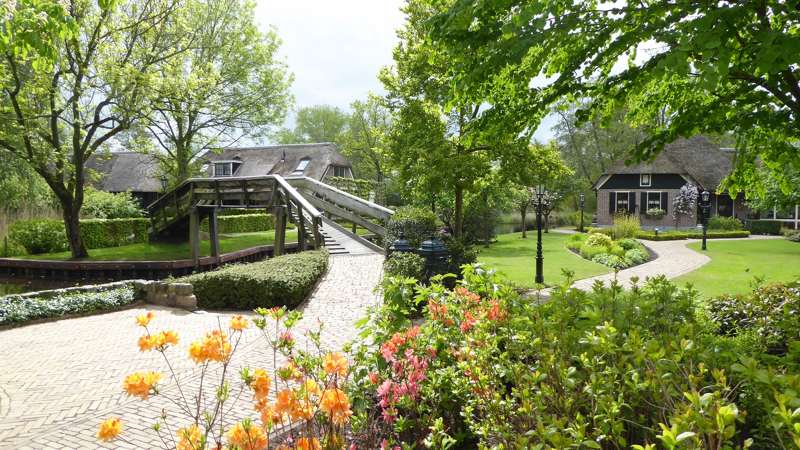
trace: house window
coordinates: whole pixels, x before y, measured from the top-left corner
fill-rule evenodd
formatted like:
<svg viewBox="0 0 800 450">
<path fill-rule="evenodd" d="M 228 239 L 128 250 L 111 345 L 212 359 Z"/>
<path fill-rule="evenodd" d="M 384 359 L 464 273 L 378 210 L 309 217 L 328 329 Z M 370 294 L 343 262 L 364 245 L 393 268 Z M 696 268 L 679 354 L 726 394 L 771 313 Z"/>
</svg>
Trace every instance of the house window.
<svg viewBox="0 0 800 450">
<path fill-rule="evenodd" d="M 661 192 L 647 192 L 647 206 L 645 211 L 653 209 L 661 209 Z"/>
<path fill-rule="evenodd" d="M 651 185 L 651 174 L 640 174 L 640 186 L 643 187 L 650 187 Z"/>
<path fill-rule="evenodd" d="M 227 176 L 231 176 L 233 172 L 233 162 L 219 162 L 214 164 L 214 176 L 216 177 Z"/>
<path fill-rule="evenodd" d="M 295 169 L 292 173 L 292 175 L 302 175 L 306 169 L 310 162 L 310 158 L 302 158 Z"/>
<path fill-rule="evenodd" d="M 629 212 L 629 192 L 617 192 L 616 195 L 615 211 L 618 213 L 625 213 Z"/>
<path fill-rule="evenodd" d="M 333 176 L 336 177 L 347 177 L 348 175 L 348 168 L 343 166 L 333 166 Z"/>
</svg>

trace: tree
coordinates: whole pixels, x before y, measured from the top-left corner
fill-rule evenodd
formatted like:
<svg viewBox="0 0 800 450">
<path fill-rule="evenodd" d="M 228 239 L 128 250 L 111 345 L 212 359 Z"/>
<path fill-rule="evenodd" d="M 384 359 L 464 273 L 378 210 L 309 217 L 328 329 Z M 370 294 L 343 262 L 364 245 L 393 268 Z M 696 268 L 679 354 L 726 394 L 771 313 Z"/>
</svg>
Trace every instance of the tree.
<svg viewBox="0 0 800 450">
<path fill-rule="evenodd" d="M 293 129 L 282 129 L 273 137 L 276 141 L 282 144 L 305 143 L 339 142 L 347 126 L 348 120 L 348 115 L 338 107 L 327 105 L 316 105 L 298 109 L 295 119 L 295 125 Z"/>
<path fill-rule="evenodd" d="M 231 143 L 245 137 L 263 136 L 271 126 L 283 121 L 290 99 L 289 88 L 291 77 L 277 55 L 280 41 L 274 31 L 261 32 L 254 20 L 254 4 L 246 0 L 190 0 L 181 11 L 191 33 L 188 51 L 158 65 L 158 97 L 153 106 L 153 112 L 142 122 L 160 147 L 160 151 L 153 152 L 172 180 L 177 183 L 193 175 L 199 168 L 197 156 L 222 142 Z"/>
<path fill-rule="evenodd" d="M 22 0 L 2 18 L 0 77 L 0 116 L 4 125 L 0 130 L 0 146 L 30 166 L 48 185 L 60 202 L 72 256 L 76 258 L 88 256 L 81 236 L 79 222 L 86 179 L 85 162 L 90 156 L 106 146 L 147 112 L 150 95 L 161 64 L 180 53 L 179 43 L 185 33 L 175 32 L 175 12 L 179 5 L 177 0 L 98 1 L 68 0 L 57 2 L 42 0 Z"/>
<path fill-rule="evenodd" d="M 358 177 L 365 178 L 370 178 L 380 182 L 385 178 L 387 169 L 388 135 L 392 124 L 391 113 L 384 105 L 382 99 L 370 94 L 366 101 L 356 101 L 351 104 L 352 113 L 350 115 L 346 129 L 340 138 L 342 151 L 351 161 Z"/>
<path fill-rule="evenodd" d="M 764 167 L 760 167 L 757 172 L 758 176 L 756 188 L 747 193 L 752 194 L 747 200 L 748 206 L 754 210 L 762 212 L 770 212 L 774 208 L 781 210 L 793 210 L 796 205 L 800 204 L 800 171 L 789 167 L 778 177 L 775 172 Z M 779 179 L 788 179 L 794 188 L 787 190 L 781 189 Z"/>
<path fill-rule="evenodd" d="M 516 186 L 512 188 L 512 203 L 521 216 L 522 233 L 521 238 L 527 238 L 527 213 L 530 207 L 534 206 L 534 203 L 536 199 L 536 188 L 529 186 Z"/>
<path fill-rule="evenodd" d="M 737 137 L 737 165 L 727 184 L 733 193 L 757 180 L 756 160 L 775 170 L 783 190 L 791 190 L 791 180 L 782 177 L 780 167 L 800 166 L 800 153 L 796 144 L 800 141 L 800 36 L 796 31 L 800 14 L 794 2 L 758 1 L 689 2 L 685 1 L 643 2 L 618 2 L 509 0 L 502 2 L 458 1 L 432 18 L 429 39 L 443 49 L 452 65 L 452 88 L 459 99 L 495 105 L 485 119 L 504 123 L 520 132 L 537 127 L 544 111 L 557 101 L 579 99 L 588 101 L 578 116 L 584 120 L 597 112 L 607 118 L 618 106 L 626 106 L 630 123 L 654 125 L 649 136 L 630 154 L 638 159 L 647 159 L 677 137 L 710 132 L 733 132 Z"/>
<path fill-rule="evenodd" d="M 696 186 L 690 183 L 688 183 L 681 187 L 679 191 L 674 198 L 673 201 L 672 215 L 675 222 L 675 227 L 677 230 L 681 217 L 692 217 L 697 208 L 698 190 Z"/>
</svg>

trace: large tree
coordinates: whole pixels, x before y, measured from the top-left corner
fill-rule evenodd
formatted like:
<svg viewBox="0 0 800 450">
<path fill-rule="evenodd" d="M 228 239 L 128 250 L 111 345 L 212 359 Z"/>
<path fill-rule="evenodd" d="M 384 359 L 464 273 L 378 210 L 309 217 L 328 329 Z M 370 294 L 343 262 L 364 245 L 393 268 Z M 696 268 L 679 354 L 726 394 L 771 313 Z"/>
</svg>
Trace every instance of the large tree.
<svg viewBox="0 0 800 450">
<path fill-rule="evenodd" d="M 675 138 L 702 132 L 734 132 L 738 139 L 738 162 L 729 186 L 735 191 L 757 179 L 757 159 L 774 170 L 787 165 L 800 166 L 800 152 L 797 146 L 800 135 L 800 12 L 795 2 L 761 1 L 663 1 L 625 2 L 508 0 L 493 2 L 463 0 L 434 18 L 431 39 L 445 47 L 452 66 L 452 85 L 459 98 L 494 105 L 486 120 L 499 121 L 520 131 L 537 127 L 545 109 L 561 99 L 590 99 L 581 118 L 599 111 L 608 114 L 620 105 L 628 106 L 628 117 L 633 124 L 653 124 L 664 119 L 632 154 L 640 159 L 649 157 Z M 792 181 L 783 177 L 780 185 L 788 191 Z"/>
<path fill-rule="evenodd" d="M 0 115 L 3 125 L 0 129 L 0 146 L 27 164 L 46 181 L 61 205 L 72 257 L 88 256 L 80 231 L 79 220 L 86 179 L 85 163 L 89 157 L 108 144 L 147 112 L 150 95 L 161 64 L 181 51 L 179 45 L 185 34 L 176 29 L 175 12 L 179 5 L 178 0 L 100 0 L 96 3 L 88 0 L 21 0 L 2 17 L 0 76 Z"/>
<path fill-rule="evenodd" d="M 366 101 L 357 100 L 351 104 L 352 111 L 349 117 L 346 129 L 339 139 L 343 152 L 351 161 L 358 177 L 381 181 L 386 177 L 388 168 L 388 138 L 392 123 L 391 113 L 382 99 L 370 94 Z"/>
<path fill-rule="evenodd" d="M 305 143 L 339 142 L 348 124 L 348 114 L 340 108 L 329 105 L 315 105 L 299 108 L 296 113 L 294 128 L 283 128 L 275 134 L 275 140 L 282 144 Z"/>
<path fill-rule="evenodd" d="M 265 135 L 271 126 L 282 122 L 291 99 L 288 90 L 291 80 L 285 65 L 277 56 L 280 41 L 274 31 L 261 32 L 254 20 L 254 4 L 248 0 L 189 0 L 181 11 L 192 34 L 187 45 L 190 49 L 177 57 L 158 66 L 161 83 L 157 87 L 158 97 L 152 112 L 143 122 L 160 147 L 154 154 L 175 183 L 192 176 L 199 165 L 197 156 L 221 143 L 230 144 L 242 138 L 252 138 Z"/>
</svg>

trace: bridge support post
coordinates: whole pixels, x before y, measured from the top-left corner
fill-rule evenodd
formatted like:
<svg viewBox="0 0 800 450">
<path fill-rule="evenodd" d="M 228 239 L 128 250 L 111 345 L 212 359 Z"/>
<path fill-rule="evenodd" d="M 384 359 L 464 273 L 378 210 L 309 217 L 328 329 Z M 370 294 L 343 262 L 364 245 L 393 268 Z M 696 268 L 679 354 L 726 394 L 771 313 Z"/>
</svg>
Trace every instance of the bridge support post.
<svg viewBox="0 0 800 450">
<path fill-rule="evenodd" d="M 189 220 L 189 238 L 191 253 L 191 258 L 195 268 L 199 267 L 200 247 L 200 217 L 198 207 L 194 207 L 190 209 Z"/>
<path fill-rule="evenodd" d="M 297 222 L 298 236 L 298 246 L 300 251 L 304 251 L 307 250 L 307 239 L 305 226 L 302 207 L 298 204 L 297 210 L 298 224 Z"/>
<path fill-rule="evenodd" d="M 217 217 L 217 208 L 211 208 L 209 216 L 209 229 L 210 247 L 211 257 L 220 257 L 219 239 Z"/>
<path fill-rule="evenodd" d="M 279 256 L 285 253 L 285 240 L 287 220 L 286 206 L 280 205 L 273 208 L 273 212 L 275 223 L 275 228 L 274 249 L 273 256 Z"/>
</svg>

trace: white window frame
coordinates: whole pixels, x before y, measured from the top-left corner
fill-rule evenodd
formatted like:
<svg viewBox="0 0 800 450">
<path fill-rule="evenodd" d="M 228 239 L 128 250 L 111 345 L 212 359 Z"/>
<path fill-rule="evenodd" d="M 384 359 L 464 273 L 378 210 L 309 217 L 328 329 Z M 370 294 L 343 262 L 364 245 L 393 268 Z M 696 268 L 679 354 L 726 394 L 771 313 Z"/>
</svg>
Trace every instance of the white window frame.
<svg viewBox="0 0 800 450">
<path fill-rule="evenodd" d="M 231 161 L 217 161 L 213 163 L 214 178 L 215 177 L 226 177 L 233 176 L 234 169 L 233 166 L 233 162 Z M 222 174 L 218 173 L 217 169 L 221 164 L 230 168 L 230 173 L 226 174 L 222 173 Z"/>
<path fill-rule="evenodd" d="M 292 175 L 302 175 L 308 167 L 311 161 L 311 158 L 305 157 L 298 162 L 298 163 L 297 167 L 293 170 Z"/>
<path fill-rule="evenodd" d="M 349 167 L 344 166 L 332 165 L 333 171 L 333 176 L 336 177 L 347 177 L 349 173 L 348 168 Z M 342 175 L 338 175 L 336 174 L 337 170 L 341 170 L 342 171 Z"/>
<path fill-rule="evenodd" d="M 646 212 L 647 210 L 652 209 L 650 206 L 650 194 L 657 194 L 657 205 L 655 209 L 661 209 L 661 201 L 662 191 L 646 191 L 646 207 L 644 211 Z"/>
<path fill-rule="evenodd" d="M 652 174 L 647 173 L 649 174 L 640 174 L 640 187 L 651 187 L 652 185 Z M 647 176 L 647 184 L 644 183 L 643 178 L 645 176 Z"/>
<path fill-rule="evenodd" d="M 630 191 L 615 191 L 615 203 L 614 212 L 616 213 L 620 211 L 619 205 L 620 199 L 620 194 L 624 194 L 626 202 L 625 201 L 626 206 L 625 209 L 626 213 L 631 214 L 630 207 Z"/>
</svg>

